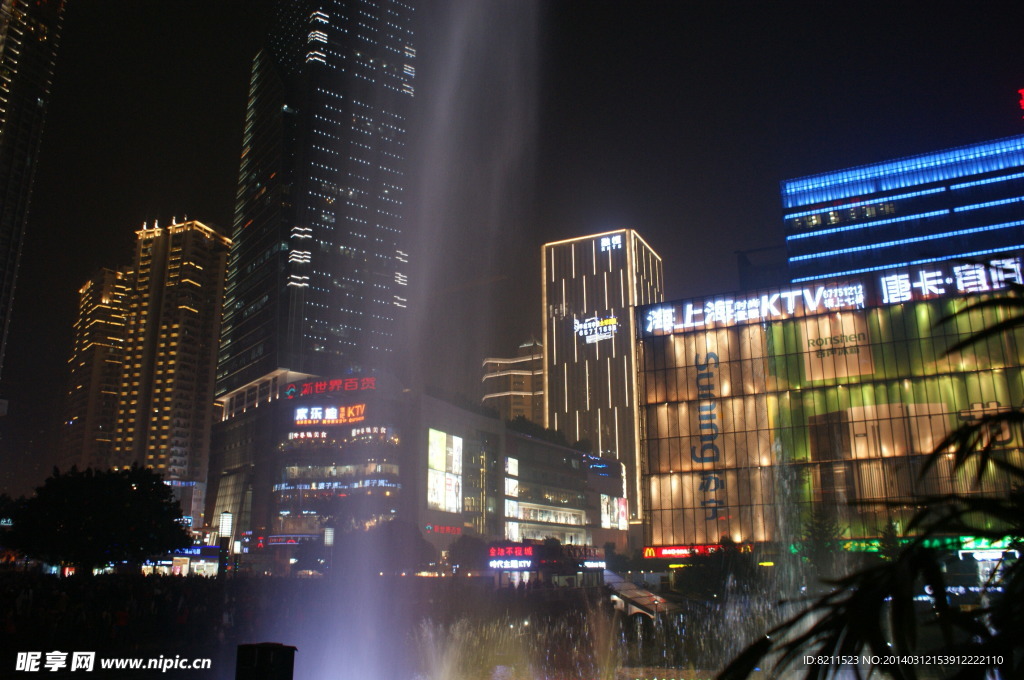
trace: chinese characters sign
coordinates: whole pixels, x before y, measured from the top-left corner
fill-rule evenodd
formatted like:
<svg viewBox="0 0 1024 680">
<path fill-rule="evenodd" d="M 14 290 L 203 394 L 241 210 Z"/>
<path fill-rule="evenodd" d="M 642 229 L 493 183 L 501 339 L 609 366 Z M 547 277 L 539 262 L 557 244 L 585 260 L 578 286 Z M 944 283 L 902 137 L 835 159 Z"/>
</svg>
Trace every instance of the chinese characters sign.
<svg viewBox="0 0 1024 680">
<path fill-rule="evenodd" d="M 1020 257 L 991 260 L 987 265 L 978 263 L 958 264 L 946 267 L 941 263 L 908 272 L 888 273 L 878 278 L 882 305 L 907 302 L 952 294 L 981 294 L 1005 289 L 1008 283 L 1022 283 Z"/>
<path fill-rule="evenodd" d="M 361 378 L 351 378 L 307 381 L 302 383 L 289 383 L 284 390 L 284 398 L 291 399 L 298 397 L 337 392 L 376 390 L 376 377 L 363 377 Z"/>
<path fill-rule="evenodd" d="M 618 330 L 618 321 L 616 317 L 612 317 L 600 318 L 595 316 L 585 320 L 574 319 L 574 332 L 588 344 L 593 343 L 606 339 L 611 339 Z"/>
<path fill-rule="evenodd" d="M 331 406 L 323 407 L 319 406 L 299 407 L 294 410 L 294 424 L 298 426 L 318 426 L 351 424 L 360 422 L 365 419 L 366 404 L 356 404 L 345 406 Z"/>
<path fill-rule="evenodd" d="M 765 322 L 825 313 L 862 309 L 872 304 L 887 305 L 918 301 L 947 296 L 981 294 L 1005 290 L 1011 284 L 1023 284 L 1021 257 L 1003 257 L 980 263 L 939 262 L 906 269 L 884 271 L 859 278 L 807 284 L 790 288 L 754 292 L 738 296 L 691 300 L 648 306 L 640 309 L 639 328 L 644 336 L 669 334 L 703 328 Z"/>
</svg>

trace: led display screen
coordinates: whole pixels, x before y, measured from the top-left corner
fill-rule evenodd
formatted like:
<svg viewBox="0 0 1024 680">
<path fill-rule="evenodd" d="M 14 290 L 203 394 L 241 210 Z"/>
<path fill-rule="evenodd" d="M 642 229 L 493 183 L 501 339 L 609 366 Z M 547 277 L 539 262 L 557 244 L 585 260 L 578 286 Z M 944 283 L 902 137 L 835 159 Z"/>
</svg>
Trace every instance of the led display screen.
<svg viewBox="0 0 1024 680">
<path fill-rule="evenodd" d="M 455 513 L 462 512 L 462 466 L 462 438 L 429 428 L 428 435 L 427 506 L 431 509 Z"/>
<path fill-rule="evenodd" d="M 606 529 L 628 530 L 628 510 L 627 499 L 601 494 L 600 501 L 601 528 Z"/>
</svg>

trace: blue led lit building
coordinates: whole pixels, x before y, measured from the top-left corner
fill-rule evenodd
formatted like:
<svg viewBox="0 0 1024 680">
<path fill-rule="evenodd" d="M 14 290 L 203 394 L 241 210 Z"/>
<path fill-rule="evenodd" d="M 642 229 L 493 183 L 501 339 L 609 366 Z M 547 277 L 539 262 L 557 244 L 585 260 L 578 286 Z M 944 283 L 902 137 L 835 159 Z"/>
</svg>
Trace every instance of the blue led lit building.
<svg viewBox="0 0 1024 680">
<path fill-rule="evenodd" d="M 782 185 L 788 266 L 792 282 L 800 282 L 955 259 L 980 259 L 1024 248 L 1024 135 L 784 181 Z"/>
</svg>

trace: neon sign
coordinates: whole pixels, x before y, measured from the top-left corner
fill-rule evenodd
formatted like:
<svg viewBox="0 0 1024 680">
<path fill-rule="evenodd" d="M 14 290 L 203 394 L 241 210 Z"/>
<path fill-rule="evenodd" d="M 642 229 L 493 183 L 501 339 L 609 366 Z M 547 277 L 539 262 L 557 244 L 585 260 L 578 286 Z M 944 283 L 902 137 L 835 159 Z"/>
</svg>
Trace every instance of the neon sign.
<svg viewBox="0 0 1024 680">
<path fill-rule="evenodd" d="M 288 432 L 288 440 L 321 439 L 327 439 L 327 432 L 323 431 L 318 432 L 314 431 L 312 432 Z"/>
<path fill-rule="evenodd" d="M 877 275 L 830 281 L 818 284 L 808 283 L 804 286 L 752 292 L 739 296 L 689 300 L 643 307 L 638 320 L 641 334 L 647 336 L 668 334 L 702 328 L 756 323 L 867 308 L 868 304 L 891 305 L 918 301 L 953 295 L 968 295 L 1004 290 L 1011 284 L 1024 284 L 1024 268 L 1020 257 L 1004 257 L 981 263 L 965 263 L 940 262 L 903 269 L 881 271 Z"/>
<path fill-rule="evenodd" d="M 527 545 L 512 545 L 510 546 L 497 546 L 489 548 L 489 557 L 532 557 L 534 553 L 533 546 Z"/>
<path fill-rule="evenodd" d="M 425 533 L 445 534 L 460 535 L 462 532 L 462 527 L 443 525 L 429 524 L 425 526 Z"/>
<path fill-rule="evenodd" d="M 622 235 L 613 235 L 611 236 L 601 237 L 599 241 L 601 253 L 617 249 L 622 249 Z"/>
<path fill-rule="evenodd" d="M 643 557 L 648 559 L 671 558 L 708 555 L 720 550 L 724 547 L 719 544 L 706 544 L 704 545 L 672 546 L 645 546 L 643 550 Z M 738 545 L 737 548 L 742 552 L 749 552 L 753 549 L 751 545 Z"/>
<path fill-rule="evenodd" d="M 495 559 L 488 562 L 490 569 L 503 569 L 508 570 L 531 569 L 533 564 L 532 560 L 517 559 L 505 560 Z"/>
<path fill-rule="evenodd" d="M 308 381 L 301 383 L 291 383 L 286 386 L 283 393 L 286 399 L 292 399 L 297 397 L 336 392 L 371 390 L 376 390 L 376 377 L 365 377 L 361 378 L 352 378 Z"/>
<path fill-rule="evenodd" d="M 321 407 L 317 406 L 296 408 L 294 414 L 294 424 L 298 426 L 311 426 L 342 425 L 362 422 L 365 418 L 366 404 L 356 404 L 347 406 L 335 406 Z"/>
</svg>

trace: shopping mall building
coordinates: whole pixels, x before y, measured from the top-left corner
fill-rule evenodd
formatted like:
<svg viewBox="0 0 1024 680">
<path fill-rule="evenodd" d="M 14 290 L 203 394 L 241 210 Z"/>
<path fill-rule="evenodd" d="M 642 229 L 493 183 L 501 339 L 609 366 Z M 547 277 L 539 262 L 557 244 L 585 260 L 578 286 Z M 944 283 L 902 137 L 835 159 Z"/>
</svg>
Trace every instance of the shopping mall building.
<svg viewBox="0 0 1024 680">
<path fill-rule="evenodd" d="M 1010 480 L 998 470 L 985 469 L 976 484 L 977 467 L 954 470 L 952 455 L 944 454 L 929 468 L 930 455 L 957 427 L 1024 404 L 1022 369 L 1024 330 L 1017 329 L 953 353 L 953 345 L 1007 317 L 1003 309 L 963 311 L 976 301 L 1009 293 L 1010 285 L 1023 283 L 1020 253 L 1003 253 L 974 261 L 945 261 L 790 285 L 780 288 L 643 306 L 637 309 L 639 393 L 647 555 L 680 556 L 731 540 L 741 544 L 788 544 L 814 508 L 832 516 L 846 532 L 846 548 L 870 550 L 891 518 L 902 530 L 925 496 L 948 493 L 987 494 L 1008 492 Z M 1022 465 L 1021 433 L 1004 426 L 986 434 L 997 455 Z"/>
</svg>

